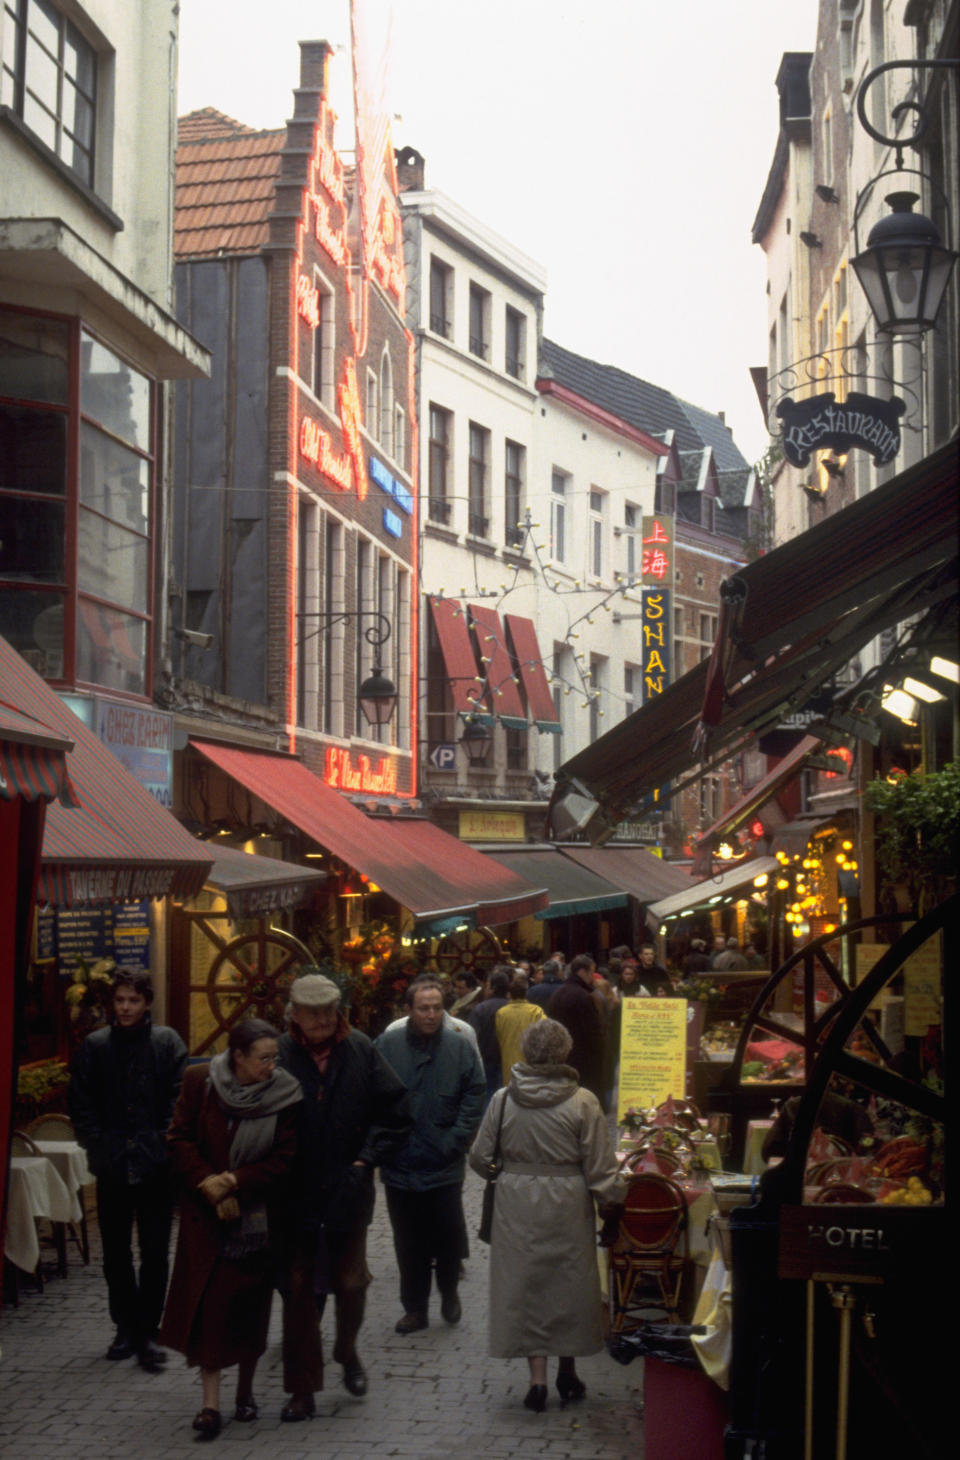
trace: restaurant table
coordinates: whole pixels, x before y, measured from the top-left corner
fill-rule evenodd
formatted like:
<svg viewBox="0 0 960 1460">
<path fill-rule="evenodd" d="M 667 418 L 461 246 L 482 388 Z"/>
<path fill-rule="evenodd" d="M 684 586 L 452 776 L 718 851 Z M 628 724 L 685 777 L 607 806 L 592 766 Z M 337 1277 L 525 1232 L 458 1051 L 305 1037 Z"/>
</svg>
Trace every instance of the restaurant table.
<svg viewBox="0 0 960 1460">
<path fill-rule="evenodd" d="M 52 1162 L 70 1192 L 78 1192 L 83 1187 L 91 1183 L 94 1179 L 89 1169 L 84 1149 L 74 1140 L 59 1140 L 33 1139 L 38 1151 Z"/>
<path fill-rule="evenodd" d="M 759 1175 L 767 1168 L 762 1153 L 763 1143 L 773 1124 L 773 1119 L 767 1118 L 748 1121 L 745 1145 L 743 1169 L 746 1175 Z"/>
<path fill-rule="evenodd" d="M 5 1248 L 5 1257 L 27 1273 L 36 1272 L 40 1255 L 36 1218 L 45 1218 L 56 1223 L 75 1223 L 81 1220 L 81 1203 L 76 1191 L 70 1191 L 51 1160 L 45 1155 L 12 1156 L 10 1163 Z"/>
</svg>

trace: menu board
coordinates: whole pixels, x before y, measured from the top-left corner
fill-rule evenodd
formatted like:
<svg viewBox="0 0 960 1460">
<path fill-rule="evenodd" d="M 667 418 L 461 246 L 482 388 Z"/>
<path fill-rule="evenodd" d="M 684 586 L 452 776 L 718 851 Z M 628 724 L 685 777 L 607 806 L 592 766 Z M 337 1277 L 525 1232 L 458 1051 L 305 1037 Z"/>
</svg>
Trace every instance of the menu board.
<svg viewBox="0 0 960 1460">
<path fill-rule="evenodd" d="M 686 1089 L 687 1000 L 673 998 L 632 998 L 623 1001 L 622 1006 L 618 1122 L 629 1108 L 643 1109 L 660 1104 L 670 1095 L 683 1099 Z"/>
<path fill-rule="evenodd" d="M 904 1015 L 906 1036 L 925 1038 L 931 1026 L 939 1026 L 941 1022 L 941 980 L 942 958 L 940 944 L 941 935 L 939 932 L 924 943 L 904 964 Z"/>
</svg>

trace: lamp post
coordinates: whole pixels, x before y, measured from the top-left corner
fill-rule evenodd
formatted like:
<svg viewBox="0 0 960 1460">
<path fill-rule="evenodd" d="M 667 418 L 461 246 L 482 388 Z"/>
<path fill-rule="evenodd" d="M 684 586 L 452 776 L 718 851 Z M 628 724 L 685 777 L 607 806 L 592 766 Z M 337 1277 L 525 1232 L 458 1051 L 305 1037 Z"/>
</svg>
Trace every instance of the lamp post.
<svg viewBox="0 0 960 1460">
<path fill-rule="evenodd" d="M 925 134 L 929 121 L 920 102 L 902 102 L 891 111 L 895 120 L 908 110 L 918 113 L 918 121 L 909 137 L 887 137 L 868 121 L 865 106 L 867 90 L 886 71 L 897 69 L 956 69 L 960 64 L 958 59 L 890 61 L 875 68 L 863 79 L 857 98 L 857 116 L 871 138 L 895 150 L 896 168 L 879 174 L 859 195 L 854 214 L 855 255 L 851 261 L 881 331 L 888 333 L 922 333 L 934 327 L 958 254 L 944 242 L 935 224 L 923 214 L 912 211 L 919 195 L 900 189 L 885 198 L 893 211 L 879 219 L 871 229 L 862 252 L 859 245 L 858 223 L 864 204 L 881 178 L 909 173 L 923 178 L 939 192 L 945 205 L 944 216 L 949 222 L 949 206 L 941 188 L 925 174 L 903 166 L 903 148 L 915 145 Z"/>
<path fill-rule="evenodd" d="M 377 727 L 388 724 L 397 706 L 398 692 L 392 681 L 384 674 L 380 661 L 380 651 L 391 635 L 391 624 L 386 615 L 376 610 L 345 610 L 332 612 L 298 613 L 298 620 L 320 620 L 319 627 L 308 635 L 301 634 L 298 645 L 317 634 L 326 632 L 336 624 L 366 618 L 376 620 L 362 630 L 365 639 L 375 650 L 373 672 L 359 685 L 358 702 L 368 724 Z"/>
</svg>

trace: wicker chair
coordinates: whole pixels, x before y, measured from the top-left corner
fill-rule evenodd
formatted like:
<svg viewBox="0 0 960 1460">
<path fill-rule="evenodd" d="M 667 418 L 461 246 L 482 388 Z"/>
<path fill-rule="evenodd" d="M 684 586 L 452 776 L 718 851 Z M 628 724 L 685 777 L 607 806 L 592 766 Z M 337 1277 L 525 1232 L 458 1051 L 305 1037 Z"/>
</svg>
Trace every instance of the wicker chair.
<svg viewBox="0 0 960 1460">
<path fill-rule="evenodd" d="M 683 1191 L 666 1176 L 645 1172 L 634 1174 L 629 1183 L 617 1240 L 609 1250 L 611 1330 L 616 1335 L 647 1320 L 642 1315 L 657 1312 L 665 1313 L 670 1321 L 676 1321 L 684 1266 L 688 1255 L 688 1213 Z"/>
</svg>

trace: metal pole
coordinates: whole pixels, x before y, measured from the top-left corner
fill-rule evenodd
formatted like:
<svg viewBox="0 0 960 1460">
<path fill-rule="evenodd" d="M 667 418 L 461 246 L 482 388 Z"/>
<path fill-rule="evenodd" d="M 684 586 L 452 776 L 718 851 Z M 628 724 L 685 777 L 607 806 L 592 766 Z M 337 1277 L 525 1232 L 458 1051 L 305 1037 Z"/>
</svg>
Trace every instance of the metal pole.
<svg viewBox="0 0 960 1460">
<path fill-rule="evenodd" d="M 838 1291 L 830 1288 L 831 1301 L 840 1316 L 837 1391 L 837 1411 L 835 1460 L 846 1460 L 849 1406 L 850 1350 L 852 1312 L 856 1305 L 856 1297 L 848 1284 L 843 1284 Z"/>
<path fill-rule="evenodd" d="M 808 1279 L 806 1285 L 806 1333 L 805 1338 L 806 1360 L 804 1419 L 804 1449 L 803 1460 L 813 1460 L 814 1375 L 814 1361 L 815 1339 L 814 1333 L 815 1317 L 815 1285 L 813 1279 Z"/>
</svg>

